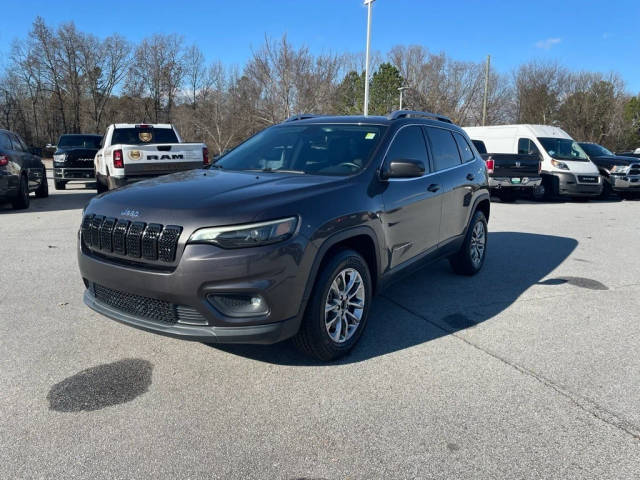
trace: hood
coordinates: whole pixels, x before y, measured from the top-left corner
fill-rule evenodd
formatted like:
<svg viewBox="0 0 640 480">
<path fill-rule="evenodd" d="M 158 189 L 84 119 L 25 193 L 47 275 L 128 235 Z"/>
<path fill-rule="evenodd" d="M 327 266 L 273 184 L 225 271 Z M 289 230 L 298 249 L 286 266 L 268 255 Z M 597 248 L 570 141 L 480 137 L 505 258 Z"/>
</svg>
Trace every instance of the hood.
<svg viewBox="0 0 640 480">
<path fill-rule="evenodd" d="M 629 165 L 633 163 L 640 163 L 640 159 L 632 157 L 623 156 L 617 155 L 605 155 L 601 156 L 595 156 L 589 157 L 596 162 L 597 160 L 606 161 L 609 163 L 616 165 Z"/>
<path fill-rule="evenodd" d="M 93 158 L 99 150 L 98 148 L 76 147 L 58 147 L 54 153 L 56 155 L 65 153 L 70 156 L 74 158 L 82 158 L 89 157 Z"/>
<path fill-rule="evenodd" d="M 142 181 L 95 197 L 87 207 L 87 212 L 102 215 L 154 223 L 183 225 L 190 223 L 205 225 L 222 225 L 237 224 L 272 218 L 298 215 L 297 206 L 302 199 L 347 187 L 348 183 L 347 177 L 330 177 L 280 173 L 238 172 L 200 169 L 182 172 Z"/>
</svg>

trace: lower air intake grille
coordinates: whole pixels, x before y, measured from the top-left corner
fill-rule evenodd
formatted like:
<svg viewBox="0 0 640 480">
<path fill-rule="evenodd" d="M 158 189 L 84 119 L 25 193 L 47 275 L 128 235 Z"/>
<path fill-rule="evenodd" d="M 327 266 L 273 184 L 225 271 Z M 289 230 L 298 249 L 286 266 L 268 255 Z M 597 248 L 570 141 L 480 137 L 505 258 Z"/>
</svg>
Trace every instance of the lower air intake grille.
<svg viewBox="0 0 640 480">
<path fill-rule="evenodd" d="M 94 283 L 92 286 L 92 290 L 97 301 L 122 312 L 152 320 L 165 323 L 177 323 L 178 317 L 176 306 L 172 303 L 157 299 L 132 294 L 108 288 Z"/>
</svg>

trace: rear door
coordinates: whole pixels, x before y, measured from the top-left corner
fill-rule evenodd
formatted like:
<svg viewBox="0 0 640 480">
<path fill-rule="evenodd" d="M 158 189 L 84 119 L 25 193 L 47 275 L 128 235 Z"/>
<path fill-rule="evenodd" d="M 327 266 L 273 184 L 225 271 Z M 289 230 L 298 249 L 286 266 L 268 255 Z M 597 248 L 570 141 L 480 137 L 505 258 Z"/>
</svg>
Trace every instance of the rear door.
<svg viewBox="0 0 640 480">
<path fill-rule="evenodd" d="M 472 195 L 477 176 L 475 157 L 472 149 L 464 137 L 458 133 L 444 128 L 430 126 L 425 128 L 429 139 L 430 150 L 434 165 L 434 169 L 440 176 L 443 189 L 442 202 L 442 217 L 439 238 L 439 243 L 444 244 L 449 240 L 463 233 L 467 223 Z"/>
<path fill-rule="evenodd" d="M 14 155 L 22 170 L 27 174 L 28 182 L 28 187 L 30 191 L 36 189 L 39 181 L 33 165 L 32 156 L 28 151 L 26 146 L 16 134 L 10 134 L 10 137 L 13 148 Z"/>
<path fill-rule="evenodd" d="M 425 164 L 426 172 L 423 177 L 404 179 L 389 179 L 386 183 L 383 195 L 384 209 L 382 217 L 388 247 L 390 251 L 390 269 L 420 254 L 436 247 L 438 242 L 442 207 L 441 189 L 436 175 L 432 174 L 423 132 L 419 125 L 409 125 L 401 128 L 396 134 L 386 154 L 384 162 L 401 159 L 420 160 Z"/>
</svg>

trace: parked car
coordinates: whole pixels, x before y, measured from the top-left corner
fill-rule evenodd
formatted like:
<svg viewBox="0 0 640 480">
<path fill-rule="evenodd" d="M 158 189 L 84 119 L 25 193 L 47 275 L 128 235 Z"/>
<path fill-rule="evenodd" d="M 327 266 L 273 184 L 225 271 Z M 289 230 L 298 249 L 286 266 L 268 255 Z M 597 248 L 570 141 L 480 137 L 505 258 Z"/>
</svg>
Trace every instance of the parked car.
<svg viewBox="0 0 640 480">
<path fill-rule="evenodd" d="M 636 158 L 629 156 L 616 155 L 604 147 L 596 143 L 584 142 L 578 143 L 584 151 L 588 154 L 590 158 L 598 167 L 604 181 L 603 196 L 607 197 L 611 192 L 615 192 L 624 197 L 634 196 L 640 193 L 640 158 Z"/>
<path fill-rule="evenodd" d="M 302 115 L 260 132 L 220 158 L 211 168 L 189 171 L 137 183 L 91 199 L 83 215 L 78 250 L 79 268 L 86 287 L 84 303 L 101 314 L 129 325 L 165 335 L 211 343 L 273 343 L 292 337 L 301 350 L 322 360 L 331 360 L 347 353 L 360 338 L 368 320 L 373 295 L 402 273 L 437 258 L 448 258 L 455 273 L 472 276 L 482 268 L 485 258 L 490 207 L 486 168 L 464 131 L 444 117 L 423 112 L 397 111 L 387 117 L 311 117 Z"/>
<path fill-rule="evenodd" d="M 48 186 L 45 167 L 40 157 L 33 154 L 20 136 L 15 133 L 5 130 L 0 130 L 0 201 L 10 201 L 14 209 L 27 209 L 30 204 L 30 193 L 34 191 L 36 198 L 43 198 L 48 196 Z"/>
<path fill-rule="evenodd" d="M 602 181 L 597 167 L 591 162 L 586 154 L 576 142 L 565 132 L 560 128 L 552 126 L 524 124 L 482 127 L 466 127 L 466 131 L 471 138 L 483 141 L 489 151 L 515 154 L 519 152 L 538 152 L 541 157 L 540 173 L 545 194 L 549 197 L 563 196 L 574 197 L 594 197 L 600 195 L 603 188 Z"/>
<path fill-rule="evenodd" d="M 638 148 L 633 151 L 623 152 L 617 153 L 616 151 L 616 155 L 629 157 L 640 158 L 640 148 Z"/>
<path fill-rule="evenodd" d="M 56 190 L 65 190 L 67 182 L 74 181 L 79 181 L 85 183 L 95 181 L 94 157 L 100 148 L 102 136 L 95 134 L 62 134 L 59 139 L 53 157 L 54 185 Z"/>
<path fill-rule="evenodd" d="M 488 153 L 484 142 L 480 140 L 471 140 L 484 160 L 488 171 L 490 192 L 505 202 L 513 201 L 520 195 L 535 198 L 542 196 L 544 192 L 540 170 L 541 157 L 534 144 L 531 149 L 519 148 L 518 154 L 500 153 Z"/>
<path fill-rule="evenodd" d="M 207 145 L 200 143 L 184 143 L 173 126 L 169 124 L 115 124 L 109 126 L 104 137 L 104 144 L 94 157 L 98 193 L 101 193 L 143 179 L 201 167 L 209 164 Z"/>
</svg>

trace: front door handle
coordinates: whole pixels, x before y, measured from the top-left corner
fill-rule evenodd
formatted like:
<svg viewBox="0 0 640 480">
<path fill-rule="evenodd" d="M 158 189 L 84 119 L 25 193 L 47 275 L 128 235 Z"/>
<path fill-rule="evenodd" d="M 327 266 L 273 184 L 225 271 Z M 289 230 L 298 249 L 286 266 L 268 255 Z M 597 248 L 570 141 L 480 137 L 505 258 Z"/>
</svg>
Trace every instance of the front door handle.
<svg viewBox="0 0 640 480">
<path fill-rule="evenodd" d="M 427 190 L 430 192 L 436 192 L 441 188 L 439 184 L 432 184 L 428 186 Z"/>
<path fill-rule="evenodd" d="M 468 173 L 466 177 L 468 181 L 472 181 L 476 178 L 475 177 L 472 173 Z"/>
</svg>

